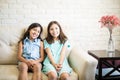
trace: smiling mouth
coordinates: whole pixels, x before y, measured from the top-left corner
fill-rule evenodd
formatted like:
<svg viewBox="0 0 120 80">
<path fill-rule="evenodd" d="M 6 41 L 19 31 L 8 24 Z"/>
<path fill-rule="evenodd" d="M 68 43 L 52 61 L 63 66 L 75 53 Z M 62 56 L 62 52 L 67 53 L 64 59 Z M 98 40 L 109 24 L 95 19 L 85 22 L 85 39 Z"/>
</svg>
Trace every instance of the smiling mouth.
<svg viewBox="0 0 120 80">
<path fill-rule="evenodd" d="M 33 34 L 33 37 L 37 37 L 37 35 L 35 34 Z"/>
</svg>

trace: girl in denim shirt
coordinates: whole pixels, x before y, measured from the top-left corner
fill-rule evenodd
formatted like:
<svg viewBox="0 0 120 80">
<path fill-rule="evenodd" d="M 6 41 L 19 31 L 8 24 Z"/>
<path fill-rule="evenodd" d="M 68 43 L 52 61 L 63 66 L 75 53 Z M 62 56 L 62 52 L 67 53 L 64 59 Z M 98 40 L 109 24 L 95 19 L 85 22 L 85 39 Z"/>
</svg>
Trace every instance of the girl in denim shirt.
<svg viewBox="0 0 120 80">
<path fill-rule="evenodd" d="M 32 23 L 28 28 L 24 35 L 23 34 L 23 38 L 19 41 L 18 52 L 18 57 L 19 63 L 18 67 L 19 71 L 19 75 L 18 80 L 28 80 L 28 72 L 29 70 L 33 72 L 32 80 L 42 80 L 41 71 L 42 66 L 41 63 L 42 62 L 44 58 L 44 54 L 43 43 L 41 38 L 41 34 L 43 30 L 41 25 L 38 23 Z"/>
</svg>

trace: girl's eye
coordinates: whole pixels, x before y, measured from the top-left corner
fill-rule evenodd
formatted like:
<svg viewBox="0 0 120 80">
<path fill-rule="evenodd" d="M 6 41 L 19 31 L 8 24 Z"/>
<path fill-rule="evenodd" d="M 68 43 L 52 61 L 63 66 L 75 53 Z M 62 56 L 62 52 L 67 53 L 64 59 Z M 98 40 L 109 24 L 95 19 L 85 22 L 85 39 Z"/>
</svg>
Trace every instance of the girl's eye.
<svg viewBox="0 0 120 80">
<path fill-rule="evenodd" d="M 40 31 L 36 29 L 33 29 L 33 31 L 40 33 Z"/>
<path fill-rule="evenodd" d="M 53 30 L 53 28 L 49 29 L 52 30 Z"/>
<path fill-rule="evenodd" d="M 40 31 L 37 32 L 40 33 Z"/>
<path fill-rule="evenodd" d="M 59 28 L 56 27 L 55 29 L 57 30 Z"/>
<path fill-rule="evenodd" d="M 33 31 L 38 31 L 35 29 L 33 29 Z"/>
</svg>

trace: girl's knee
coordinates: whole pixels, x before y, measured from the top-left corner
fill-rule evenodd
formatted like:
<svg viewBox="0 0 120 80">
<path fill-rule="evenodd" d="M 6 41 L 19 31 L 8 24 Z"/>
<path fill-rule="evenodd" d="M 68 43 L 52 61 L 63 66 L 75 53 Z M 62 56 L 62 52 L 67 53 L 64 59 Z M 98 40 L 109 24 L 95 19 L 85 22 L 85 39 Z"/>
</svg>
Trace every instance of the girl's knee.
<svg viewBox="0 0 120 80">
<path fill-rule="evenodd" d="M 35 72 L 36 71 L 40 71 L 42 67 L 42 65 L 38 63 L 39 64 L 34 64 L 33 68 Z"/>
<path fill-rule="evenodd" d="M 69 77 L 61 77 L 60 80 L 69 80 Z"/>
<path fill-rule="evenodd" d="M 18 67 L 20 71 L 28 70 L 28 67 L 26 63 L 21 62 Z"/>
<path fill-rule="evenodd" d="M 57 76 L 56 75 L 52 75 L 48 77 L 50 80 L 57 80 Z"/>
<path fill-rule="evenodd" d="M 62 73 L 60 77 L 60 80 L 70 80 L 70 77 L 68 73 Z"/>
<path fill-rule="evenodd" d="M 54 72 L 49 72 L 48 76 L 49 80 L 57 80 L 57 74 Z"/>
</svg>

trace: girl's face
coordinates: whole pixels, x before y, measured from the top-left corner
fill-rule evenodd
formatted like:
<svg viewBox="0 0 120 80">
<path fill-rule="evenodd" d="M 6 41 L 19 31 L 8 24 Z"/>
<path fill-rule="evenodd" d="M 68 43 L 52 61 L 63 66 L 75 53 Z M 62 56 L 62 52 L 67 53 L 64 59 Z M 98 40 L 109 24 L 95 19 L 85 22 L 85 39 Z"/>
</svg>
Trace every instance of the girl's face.
<svg viewBox="0 0 120 80">
<path fill-rule="evenodd" d="M 30 36 L 30 40 L 34 40 L 35 39 L 39 36 L 40 32 L 40 27 L 34 27 L 36 28 L 32 28 L 29 32 Z"/>
<path fill-rule="evenodd" d="M 54 37 L 52 38 L 58 38 L 58 37 L 60 33 L 60 29 L 58 25 L 56 24 L 52 24 L 49 30 L 49 31 L 51 35 L 52 36 Z"/>
</svg>

